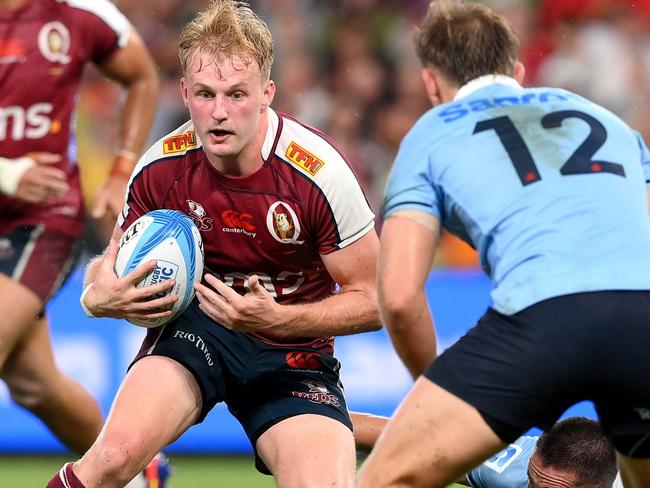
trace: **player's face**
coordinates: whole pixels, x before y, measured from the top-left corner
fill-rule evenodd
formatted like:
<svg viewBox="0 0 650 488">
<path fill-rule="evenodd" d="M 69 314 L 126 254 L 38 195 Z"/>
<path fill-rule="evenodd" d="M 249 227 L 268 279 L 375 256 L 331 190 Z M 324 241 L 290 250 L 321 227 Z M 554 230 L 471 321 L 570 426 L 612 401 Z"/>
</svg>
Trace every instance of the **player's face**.
<svg viewBox="0 0 650 488">
<path fill-rule="evenodd" d="M 577 485 L 576 474 L 566 471 L 543 465 L 538 455 L 534 453 L 529 462 L 528 471 L 528 488 L 589 488 L 582 484 Z"/>
<path fill-rule="evenodd" d="M 259 158 L 266 127 L 266 110 L 272 101 L 275 90 L 273 82 L 264 79 L 257 63 L 238 56 L 218 62 L 212 56 L 198 52 L 194 55 L 187 71 L 186 77 L 181 80 L 181 88 L 184 100 L 189 109 L 192 120 L 209 160 L 219 168 L 219 161 L 237 161 L 242 165 L 251 164 L 238 161 L 242 158 Z"/>
</svg>

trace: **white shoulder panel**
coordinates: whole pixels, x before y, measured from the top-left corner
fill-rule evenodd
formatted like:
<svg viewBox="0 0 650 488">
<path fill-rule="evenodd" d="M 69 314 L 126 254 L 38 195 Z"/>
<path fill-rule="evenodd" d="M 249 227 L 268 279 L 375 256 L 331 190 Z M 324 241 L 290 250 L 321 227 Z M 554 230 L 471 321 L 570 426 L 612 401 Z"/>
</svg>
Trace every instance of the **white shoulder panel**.
<svg viewBox="0 0 650 488">
<path fill-rule="evenodd" d="M 144 170 L 148 165 L 165 158 L 177 156 L 185 153 L 190 149 L 201 147 L 201 143 L 196 134 L 192 121 L 190 120 L 160 139 L 155 143 L 141 156 L 134 169 L 129 179 L 124 196 L 124 207 L 122 212 L 118 218 L 118 225 L 122 225 L 125 217 L 128 213 L 129 207 L 127 202 L 132 183 L 136 176 Z"/>
<path fill-rule="evenodd" d="M 345 247 L 360 238 L 374 227 L 374 215 L 352 170 L 339 151 L 326 139 L 317 133 L 288 118 L 283 118 L 283 127 L 276 149 L 276 155 L 287 162 L 312 181 L 321 191 L 329 203 L 335 218 L 341 240 L 339 247 Z"/>
<path fill-rule="evenodd" d="M 122 14 L 114 4 L 107 0 L 59 0 L 73 8 L 89 12 L 100 18 L 115 31 L 118 37 L 118 45 L 123 48 L 128 43 L 129 35 L 131 31 L 131 25 L 127 18 Z"/>
</svg>

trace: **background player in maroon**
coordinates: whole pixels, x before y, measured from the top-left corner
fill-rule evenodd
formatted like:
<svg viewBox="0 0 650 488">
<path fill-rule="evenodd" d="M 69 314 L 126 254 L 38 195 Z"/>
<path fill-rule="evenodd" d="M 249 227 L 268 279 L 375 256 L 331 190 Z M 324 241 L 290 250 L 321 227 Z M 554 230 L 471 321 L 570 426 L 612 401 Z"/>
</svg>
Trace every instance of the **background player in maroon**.
<svg viewBox="0 0 650 488">
<path fill-rule="evenodd" d="M 68 463 L 50 482 L 49 487 L 118 487 L 139 470 L 150 456 L 201 420 L 214 405 L 223 400 L 244 428 L 256 452 L 259 470 L 272 473 L 279 486 L 353 486 L 356 450 L 338 372 L 340 365 L 332 355 L 332 336 L 372 330 L 379 327 L 374 281 L 378 244 L 372 212 L 346 160 L 328 137 L 269 107 L 276 89 L 270 78 L 273 41 L 266 25 L 242 2 L 216 1 L 187 26 L 181 37 L 182 95 L 193 119 L 153 146 L 140 160 L 131 179 L 124 212 L 106 253 L 87 268 L 84 303 L 93 316 L 150 317 L 169 314 L 163 309 L 177 297 L 153 298 L 174 283 L 137 289 L 133 286 L 155 263 L 144 264 L 121 280 L 113 273 L 117 240 L 132 221 L 154 208 L 173 208 L 189 214 L 201 229 L 208 271 L 205 285 L 197 287 L 199 298 L 176 320 L 148 332 L 139 355 L 122 383 L 105 426 L 95 444 L 78 463 Z"/>
<path fill-rule="evenodd" d="M 14 400 L 34 413 L 71 449 L 81 453 L 89 448 L 101 428 L 102 418 L 98 405 L 79 384 L 59 371 L 53 359 L 46 319 L 41 314 L 47 301 L 60 287 L 74 261 L 77 238 L 83 233 L 84 211 L 79 181 L 74 130 L 74 107 L 84 67 L 89 63 L 95 63 L 106 76 L 124 86 L 126 94 L 115 165 L 97 196 L 94 209 L 95 217 L 107 212 L 118 215 L 126 183 L 149 130 L 158 90 L 158 83 L 153 62 L 136 32 L 123 15 L 109 1 L 0 0 L 0 240 L 2 247 L 0 260 L 0 374 L 7 384 Z"/>
</svg>

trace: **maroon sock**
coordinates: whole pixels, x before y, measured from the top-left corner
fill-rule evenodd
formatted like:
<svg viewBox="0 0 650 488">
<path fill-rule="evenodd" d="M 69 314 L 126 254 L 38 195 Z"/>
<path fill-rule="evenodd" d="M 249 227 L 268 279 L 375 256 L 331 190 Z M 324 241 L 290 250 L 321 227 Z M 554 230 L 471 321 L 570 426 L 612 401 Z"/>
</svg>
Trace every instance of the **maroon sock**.
<svg viewBox="0 0 650 488">
<path fill-rule="evenodd" d="M 73 462 L 70 462 L 65 464 L 53 478 L 47 484 L 46 488 L 86 488 L 84 484 L 80 481 L 74 473 L 72 469 Z"/>
</svg>

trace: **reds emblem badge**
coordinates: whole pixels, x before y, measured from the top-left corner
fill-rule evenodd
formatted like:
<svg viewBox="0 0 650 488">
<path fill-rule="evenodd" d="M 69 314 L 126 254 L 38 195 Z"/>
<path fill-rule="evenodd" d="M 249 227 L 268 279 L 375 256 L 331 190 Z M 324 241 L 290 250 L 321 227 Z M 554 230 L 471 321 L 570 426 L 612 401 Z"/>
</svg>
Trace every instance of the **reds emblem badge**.
<svg viewBox="0 0 650 488">
<path fill-rule="evenodd" d="M 213 222 L 212 218 L 208 217 L 205 210 L 202 205 L 192 200 L 187 200 L 186 203 L 188 204 L 190 216 L 199 230 L 203 231 L 207 231 L 212 230 L 213 226 Z"/>
<path fill-rule="evenodd" d="M 310 380 L 304 380 L 300 382 L 305 385 L 309 391 L 305 392 L 292 391 L 292 396 L 305 399 L 313 403 L 320 403 L 326 405 L 340 406 L 340 402 L 337 396 L 329 392 L 328 388 L 324 384 Z"/>
<path fill-rule="evenodd" d="M 38 44 L 40 52 L 48 61 L 56 63 L 65 64 L 69 63 L 71 59 L 69 55 L 70 45 L 70 33 L 66 26 L 60 22 L 55 21 L 46 23 L 40 30 L 38 34 Z"/>
<path fill-rule="evenodd" d="M 303 244 L 305 240 L 298 240 L 301 230 L 300 223 L 297 215 L 293 209 L 286 203 L 281 201 L 275 201 L 268 209 L 266 221 L 268 230 L 274 239 L 279 242 L 285 244 Z"/>
</svg>

